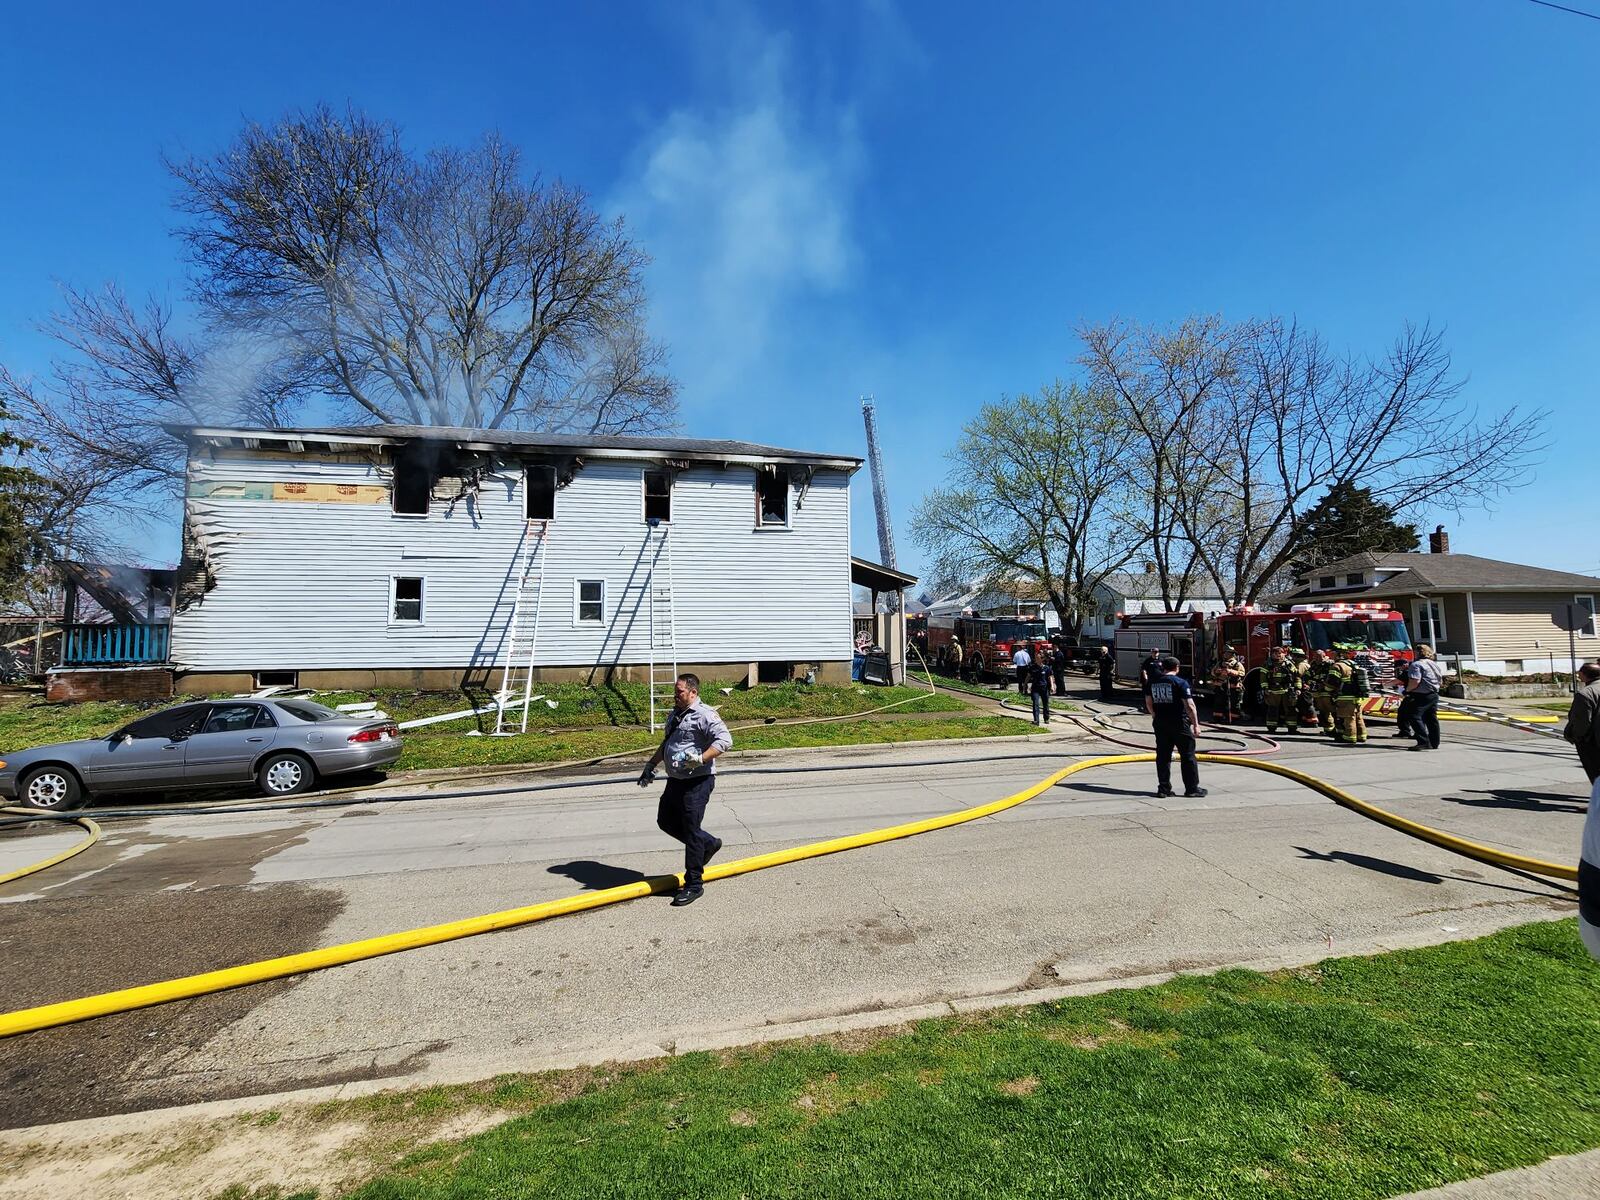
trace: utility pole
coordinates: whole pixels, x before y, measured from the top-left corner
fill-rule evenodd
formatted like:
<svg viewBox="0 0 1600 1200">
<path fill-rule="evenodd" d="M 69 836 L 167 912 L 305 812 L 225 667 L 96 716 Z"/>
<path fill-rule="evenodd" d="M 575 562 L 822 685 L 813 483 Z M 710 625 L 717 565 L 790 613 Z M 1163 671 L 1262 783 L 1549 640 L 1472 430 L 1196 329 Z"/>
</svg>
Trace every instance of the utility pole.
<svg viewBox="0 0 1600 1200">
<path fill-rule="evenodd" d="M 874 396 L 868 395 L 861 398 L 865 425 L 880 553 L 882 565 L 892 570 L 897 568 L 883 463 L 877 433 Z M 895 590 L 889 593 L 887 602 L 891 613 L 900 612 L 902 592 Z"/>
</svg>

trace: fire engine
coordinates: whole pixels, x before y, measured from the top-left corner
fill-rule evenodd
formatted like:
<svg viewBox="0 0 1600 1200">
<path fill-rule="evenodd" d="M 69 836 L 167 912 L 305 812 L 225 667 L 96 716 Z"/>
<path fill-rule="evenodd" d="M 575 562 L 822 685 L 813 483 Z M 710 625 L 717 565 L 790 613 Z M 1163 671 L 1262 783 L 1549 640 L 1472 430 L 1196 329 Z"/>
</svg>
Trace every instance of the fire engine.
<svg viewBox="0 0 1600 1200">
<path fill-rule="evenodd" d="M 1397 693 L 1380 694 L 1378 690 L 1393 683 L 1415 656 L 1402 614 L 1386 605 L 1366 603 L 1297 604 L 1285 611 L 1242 606 L 1211 616 L 1195 613 L 1121 614 L 1115 634 L 1116 674 L 1124 680 L 1138 681 L 1141 663 L 1152 647 L 1179 659 L 1181 675 L 1203 694 L 1211 690 L 1210 673 L 1232 647 L 1246 666 L 1245 701 L 1248 708 L 1260 711 L 1264 672 L 1272 650 L 1278 646 L 1304 649 L 1308 654 L 1346 644 L 1358 644 L 1375 693 L 1363 706 L 1367 712 L 1392 713 L 1400 701 Z"/>
<path fill-rule="evenodd" d="M 932 662 L 943 670 L 951 669 L 951 637 L 959 637 L 963 654 L 963 670 L 975 676 L 991 672 L 1004 673 L 1010 671 L 1012 657 L 1019 645 L 1026 647 L 1032 656 L 1049 646 L 1043 622 L 1004 617 L 985 618 L 953 616 L 930 616 L 927 625 L 927 652 Z"/>
</svg>

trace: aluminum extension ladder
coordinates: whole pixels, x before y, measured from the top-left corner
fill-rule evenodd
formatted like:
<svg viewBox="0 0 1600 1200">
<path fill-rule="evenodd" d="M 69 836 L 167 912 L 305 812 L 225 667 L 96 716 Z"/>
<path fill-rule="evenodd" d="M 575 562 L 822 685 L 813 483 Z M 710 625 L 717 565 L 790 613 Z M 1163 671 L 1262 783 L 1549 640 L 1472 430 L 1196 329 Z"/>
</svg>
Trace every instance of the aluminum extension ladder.
<svg viewBox="0 0 1600 1200">
<path fill-rule="evenodd" d="M 548 560 L 549 520 L 526 522 L 521 567 L 509 626 L 502 686 L 497 697 L 496 737 L 526 732 L 530 702 L 543 585 Z M 520 709 L 520 718 L 514 715 Z"/>
<path fill-rule="evenodd" d="M 678 671 L 673 602 L 673 577 L 669 526 L 653 519 L 646 534 L 646 552 L 649 564 L 646 582 L 649 606 L 649 678 L 650 728 L 653 733 L 662 728 L 674 705 L 676 680 Z"/>
</svg>

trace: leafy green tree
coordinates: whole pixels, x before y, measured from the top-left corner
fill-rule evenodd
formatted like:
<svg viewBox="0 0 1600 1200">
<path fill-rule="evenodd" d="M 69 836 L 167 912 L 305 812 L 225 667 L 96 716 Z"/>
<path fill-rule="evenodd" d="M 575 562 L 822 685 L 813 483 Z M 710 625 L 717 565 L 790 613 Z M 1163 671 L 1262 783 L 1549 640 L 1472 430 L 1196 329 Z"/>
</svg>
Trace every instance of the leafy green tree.
<svg viewBox="0 0 1600 1200">
<path fill-rule="evenodd" d="M 1416 526 L 1397 522 L 1395 509 L 1374 497 L 1371 489 L 1345 481 L 1333 484 L 1306 514 L 1297 535 L 1291 567 L 1298 576 L 1318 567 L 1362 552 L 1404 552 L 1418 550 L 1420 542 Z"/>
</svg>

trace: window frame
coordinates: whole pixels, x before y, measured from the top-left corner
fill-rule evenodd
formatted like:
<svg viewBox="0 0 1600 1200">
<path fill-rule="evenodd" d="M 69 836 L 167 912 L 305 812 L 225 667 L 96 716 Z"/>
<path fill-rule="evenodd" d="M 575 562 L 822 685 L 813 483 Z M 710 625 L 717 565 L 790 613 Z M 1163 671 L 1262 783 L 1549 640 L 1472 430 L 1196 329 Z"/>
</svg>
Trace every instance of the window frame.
<svg viewBox="0 0 1600 1200">
<path fill-rule="evenodd" d="M 220 701 L 212 705 L 201 728 L 192 736 L 197 737 L 219 734 L 248 732 L 261 726 L 260 721 L 264 706 L 256 703 L 233 701 Z M 248 709 L 253 712 L 249 724 L 225 729 L 211 730 L 207 728 L 220 712 L 230 709 Z"/>
<path fill-rule="evenodd" d="M 647 523 L 652 520 L 650 512 L 650 479 L 653 474 L 665 478 L 665 488 L 666 516 L 653 518 L 661 524 L 672 524 L 672 514 L 673 475 L 670 469 L 664 467 L 660 468 L 645 467 L 641 474 L 641 509 L 642 519 Z"/>
<path fill-rule="evenodd" d="M 1365 572 L 1351 572 L 1346 574 L 1346 586 L 1366 586 Z"/>
<path fill-rule="evenodd" d="M 425 576 L 401 575 L 390 575 L 389 580 L 389 595 L 388 622 L 389 626 L 417 627 L 425 625 L 426 621 L 428 587 Z M 418 615 L 415 619 L 397 617 L 396 607 L 398 602 L 398 583 L 402 580 L 414 580 L 419 584 L 419 594 L 417 598 Z"/>
<path fill-rule="evenodd" d="M 572 628 L 605 628 L 608 605 L 608 588 L 606 578 L 574 578 L 572 617 Z M 600 590 L 599 604 L 600 612 L 598 618 L 590 619 L 582 618 L 582 607 L 586 603 L 583 599 L 583 585 L 587 584 L 599 584 Z M 597 602 L 587 601 L 592 604 Z"/>
<path fill-rule="evenodd" d="M 1318 578 L 1317 590 L 1326 590 L 1336 588 L 1338 585 L 1337 575 L 1323 575 Z"/>
<path fill-rule="evenodd" d="M 761 467 L 755 468 L 754 477 L 755 530 L 792 530 L 793 507 L 792 478 L 789 464 L 771 464 L 772 470 L 782 476 L 784 491 L 784 517 L 782 522 L 765 520 L 762 483 L 767 474 L 766 468 Z"/>
<path fill-rule="evenodd" d="M 1413 602 L 1413 614 L 1417 630 L 1417 639 L 1415 644 L 1429 644 L 1438 652 L 1441 645 L 1449 639 L 1448 629 L 1445 616 L 1444 597 L 1434 599 L 1423 597 Z M 1426 610 L 1428 621 L 1424 623 L 1423 616 Z M 1427 637 L 1422 635 L 1426 623 Z M 1437 609 L 1437 621 L 1434 615 L 1435 605 Z"/>
<path fill-rule="evenodd" d="M 1600 616 L 1596 609 L 1596 597 L 1593 593 L 1584 594 L 1580 593 L 1573 596 L 1573 603 L 1581 603 L 1586 602 L 1589 612 L 1589 619 L 1585 626 L 1574 632 L 1577 639 L 1594 639 L 1600 635 Z"/>
<path fill-rule="evenodd" d="M 523 470 L 523 491 L 524 519 L 528 521 L 554 521 L 558 514 L 558 496 L 560 491 L 559 474 L 555 465 L 547 463 L 525 463 Z M 531 504 L 534 494 L 532 476 L 535 471 L 548 471 L 550 480 L 549 516 L 534 516 L 531 511 Z"/>
</svg>

